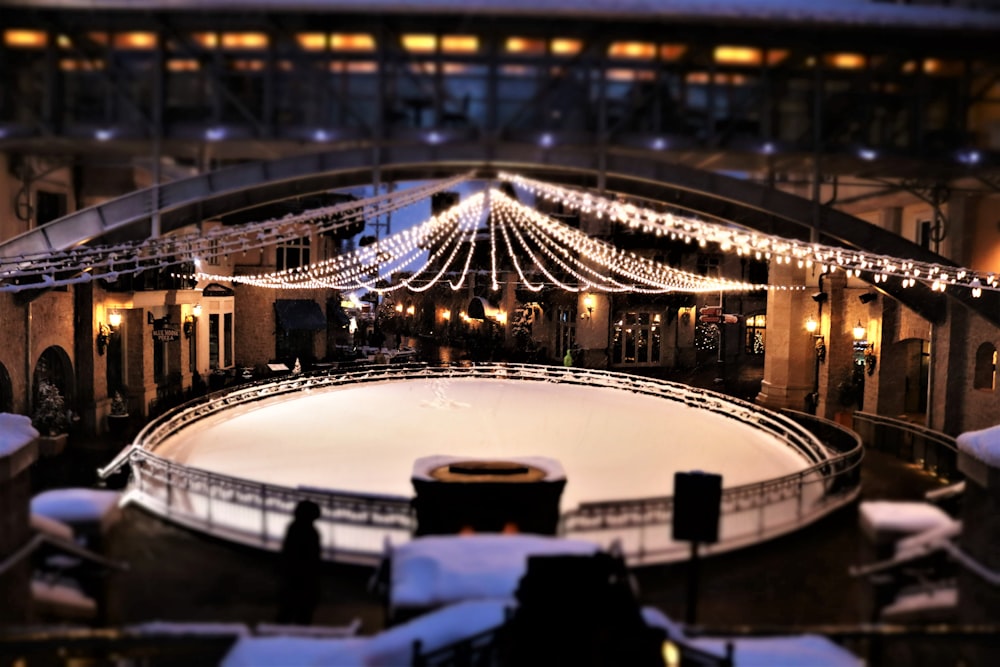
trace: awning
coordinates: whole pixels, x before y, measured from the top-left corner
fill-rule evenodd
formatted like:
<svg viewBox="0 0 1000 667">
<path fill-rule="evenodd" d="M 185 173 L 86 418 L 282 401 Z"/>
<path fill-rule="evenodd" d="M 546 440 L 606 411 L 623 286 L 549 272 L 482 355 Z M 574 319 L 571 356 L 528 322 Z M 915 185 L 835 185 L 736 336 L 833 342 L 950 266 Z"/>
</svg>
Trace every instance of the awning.
<svg viewBox="0 0 1000 667">
<path fill-rule="evenodd" d="M 326 319 L 320 307 L 315 301 L 307 299 L 294 299 L 282 300 L 278 299 L 274 304 L 278 325 L 282 329 L 286 331 L 299 330 L 308 330 L 313 331 L 326 329 Z"/>
</svg>

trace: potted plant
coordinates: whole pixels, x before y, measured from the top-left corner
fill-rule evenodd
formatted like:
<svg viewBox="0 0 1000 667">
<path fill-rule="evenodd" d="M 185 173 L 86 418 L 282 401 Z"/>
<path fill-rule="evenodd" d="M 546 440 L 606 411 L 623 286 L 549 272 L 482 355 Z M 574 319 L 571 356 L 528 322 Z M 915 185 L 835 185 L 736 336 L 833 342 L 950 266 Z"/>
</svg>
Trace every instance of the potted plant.
<svg viewBox="0 0 1000 667">
<path fill-rule="evenodd" d="M 111 435 L 118 439 L 123 439 L 128 429 L 129 419 L 129 415 L 128 406 L 120 391 L 116 391 L 112 398 L 110 406 L 110 411 L 107 418 L 108 430 Z"/>
<path fill-rule="evenodd" d="M 58 387 L 47 380 L 42 380 L 39 384 L 35 410 L 32 416 L 32 424 L 39 432 L 40 436 L 39 440 L 40 450 L 43 455 L 49 456 L 60 453 L 65 447 L 68 436 L 68 429 L 71 419 L 65 400 Z"/>
</svg>

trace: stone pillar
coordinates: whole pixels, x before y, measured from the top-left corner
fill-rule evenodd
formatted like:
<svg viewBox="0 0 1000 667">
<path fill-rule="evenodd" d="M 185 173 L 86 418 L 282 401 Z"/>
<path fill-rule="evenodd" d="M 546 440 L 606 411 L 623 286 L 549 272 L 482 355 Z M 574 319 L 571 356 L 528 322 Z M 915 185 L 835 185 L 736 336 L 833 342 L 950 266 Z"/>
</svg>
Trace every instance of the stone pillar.
<svg viewBox="0 0 1000 667">
<path fill-rule="evenodd" d="M 981 440 L 1000 440 L 1000 427 L 959 436 L 958 469 L 967 476 L 961 514 L 963 528 L 959 541 L 960 549 L 983 568 L 994 573 L 1000 572 L 1000 511 L 1000 469 L 969 452 L 963 441 L 968 435 Z M 964 625 L 994 624 L 1000 616 L 1000 586 L 989 584 L 967 567 L 958 567 L 958 622 Z M 971 667 L 976 667 L 1000 664 L 1000 645 L 996 642 L 963 642 L 963 657 Z M 991 434 L 993 438 L 985 438 L 982 434 Z"/>
<path fill-rule="evenodd" d="M 804 411 L 807 395 L 813 391 L 815 379 L 815 339 L 803 326 L 811 313 L 815 318 L 817 307 L 811 296 L 814 292 L 810 290 L 789 290 L 775 289 L 768 292 L 767 303 L 768 325 L 763 381 L 756 401 L 765 407 L 775 410 L 785 408 Z M 772 265 L 770 280 L 773 285 L 792 285 L 805 283 L 805 270 L 794 268 L 789 264 Z"/>
</svg>

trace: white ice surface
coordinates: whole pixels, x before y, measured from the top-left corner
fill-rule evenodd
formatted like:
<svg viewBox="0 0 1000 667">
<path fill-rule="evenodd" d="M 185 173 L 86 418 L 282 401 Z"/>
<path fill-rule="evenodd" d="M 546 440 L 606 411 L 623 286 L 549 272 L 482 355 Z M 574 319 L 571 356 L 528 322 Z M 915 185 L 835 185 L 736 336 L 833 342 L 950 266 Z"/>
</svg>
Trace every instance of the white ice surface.
<svg viewBox="0 0 1000 667">
<path fill-rule="evenodd" d="M 722 474 L 725 487 L 771 479 L 805 469 L 809 462 L 778 439 L 734 419 L 670 401 L 617 389 L 534 382 L 458 378 L 445 380 L 439 378 L 355 385 L 314 391 L 237 408 L 195 424 L 161 444 L 154 453 L 186 465 L 237 477 L 293 487 L 301 486 L 412 497 L 411 476 L 416 458 L 437 455 L 475 458 L 550 457 L 562 464 L 568 478 L 561 505 L 569 509 L 584 501 L 638 498 L 671 494 L 674 471 L 700 470 Z"/>
</svg>

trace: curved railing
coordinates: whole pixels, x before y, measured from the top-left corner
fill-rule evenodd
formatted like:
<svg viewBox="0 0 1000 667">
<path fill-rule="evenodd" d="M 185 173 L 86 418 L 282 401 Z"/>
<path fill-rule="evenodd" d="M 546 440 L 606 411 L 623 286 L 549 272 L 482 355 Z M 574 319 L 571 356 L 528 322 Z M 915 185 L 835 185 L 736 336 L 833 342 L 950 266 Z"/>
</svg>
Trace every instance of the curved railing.
<svg viewBox="0 0 1000 667">
<path fill-rule="evenodd" d="M 685 385 L 608 371 L 523 364 L 475 364 L 449 365 L 403 364 L 365 368 L 337 375 L 336 371 L 287 377 L 277 381 L 261 381 L 194 400 L 150 423 L 100 474 L 106 478 L 127 463 L 131 465 L 131 479 L 125 497 L 170 520 L 230 540 L 269 549 L 277 549 L 298 500 L 311 499 L 321 507 L 320 530 L 327 559 L 375 564 L 383 552 L 386 539 L 396 543 L 409 540 L 415 523 L 410 498 L 304 487 L 292 488 L 241 479 L 184 466 L 156 455 L 157 446 L 191 425 L 230 409 L 313 389 L 364 383 L 433 378 L 476 378 L 557 383 L 618 389 L 674 401 L 742 422 L 781 439 L 813 465 L 800 472 L 764 482 L 724 489 L 719 543 L 706 549 L 707 554 L 736 548 L 790 531 L 855 498 L 858 490 L 856 472 L 861 456 L 860 446 L 844 451 L 823 441 L 793 419 L 740 400 Z M 672 497 L 587 502 L 562 514 L 562 535 L 605 542 L 617 539 L 630 564 L 662 562 L 685 557 L 687 546 L 671 542 Z"/>
<path fill-rule="evenodd" d="M 964 475 L 958 470 L 958 450 L 955 438 L 944 433 L 926 428 L 908 421 L 857 411 L 853 416 L 853 427 L 861 436 L 868 447 L 889 453 L 902 460 L 920 465 L 925 470 L 948 482 L 956 482 L 964 479 Z"/>
</svg>

